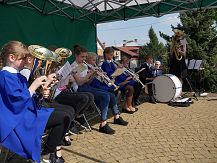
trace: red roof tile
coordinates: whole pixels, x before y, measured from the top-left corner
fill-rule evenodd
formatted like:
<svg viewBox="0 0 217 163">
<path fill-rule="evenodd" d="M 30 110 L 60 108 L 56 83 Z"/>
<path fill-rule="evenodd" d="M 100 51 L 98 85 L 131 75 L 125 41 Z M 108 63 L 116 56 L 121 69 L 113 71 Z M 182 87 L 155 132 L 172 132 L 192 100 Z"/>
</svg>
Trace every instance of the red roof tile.
<svg viewBox="0 0 217 163">
<path fill-rule="evenodd" d="M 137 50 L 140 48 L 138 47 L 133 46 L 135 47 L 115 47 L 113 46 L 114 49 L 120 50 L 120 51 L 125 53 L 131 56 L 132 57 L 138 57 L 139 55 L 139 54 L 132 51 L 133 50 Z"/>
</svg>

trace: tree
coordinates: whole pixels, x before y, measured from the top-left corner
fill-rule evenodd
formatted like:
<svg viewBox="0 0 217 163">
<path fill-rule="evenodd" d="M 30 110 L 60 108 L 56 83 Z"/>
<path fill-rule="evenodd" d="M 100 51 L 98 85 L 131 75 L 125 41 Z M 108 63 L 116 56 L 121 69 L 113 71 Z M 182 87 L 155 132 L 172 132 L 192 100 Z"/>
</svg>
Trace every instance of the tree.
<svg viewBox="0 0 217 163">
<path fill-rule="evenodd" d="M 153 29 L 152 26 L 149 30 L 149 34 L 150 42 L 145 45 L 144 46 L 140 48 L 140 59 L 143 59 L 145 55 L 150 54 L 154 56 L 152 57 L 156 60 L 159 60 L 164 61 L 164 57 L 168 55 L 164 55 L 167 53 L 167 49 L 163 43 L 159 42 L 159 41 L 156 34 Z"/>
<path fill-rule="evenodd" d="M 204 72 L 204 76 L 203 74 L 205 84 L 204 87 L 207 91 L 217 92 L 217 72 L 216 68 L 217 58 L 217 33 L 216 29 L 217 11 L 216 9 L 209 9 L 211 10 L 195 11 L 191 11 L 184 13 L 180 14 L 180 19 L 182 24 L 180 24 L 176 27 L 171 26 L 173 27 L 171 28 L 176 28 L 184 31 L 187 35 L 188 46 L 187 47 L 187 58 L 190 59 L 202 59 L 203 61 Z M 161 37 L 166 38 L 164 39 L 168 41 L 168 37 L 165 35 L 161 33 Z M 197 80 L 196 77 L 193 77 L 195 81 Z"/>
</svg>

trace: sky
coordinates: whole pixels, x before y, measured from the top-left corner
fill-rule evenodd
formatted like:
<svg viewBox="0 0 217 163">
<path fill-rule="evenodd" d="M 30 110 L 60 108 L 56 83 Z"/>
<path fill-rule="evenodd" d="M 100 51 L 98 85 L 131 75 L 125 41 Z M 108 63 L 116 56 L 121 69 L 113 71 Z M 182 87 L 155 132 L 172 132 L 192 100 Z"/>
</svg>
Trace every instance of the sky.
<svg viewBox="0 0 217 163">
<path fill-rule="evenodd" d="M 139 18 L 126 21 L 119 21 L 106 23 L 98 24 L 97 27 L 97 35 L 99 39 L 102 43 L 105 42 L 107 47 L 108 46 L 118 46 L 123 44 L 123 40 L 131 40 L 138 39 L 138 43 L 139 45 L 143 45 L 149 42 L 149 39 L 148 32 L 151 26 L 152 26 L 160 42 L 166 43 L 165 40 L 160 37 L 159 32 L 160 31 L 168 35 L 172 36 L 173 34 L 172 30 L 171 29 L 171 24 L 175 26 L 179 23 L 180 23 L 180 19 L 178 18 L 179 14 L 169 14 L 158 18 L 154 17 Z"/>
</svg>

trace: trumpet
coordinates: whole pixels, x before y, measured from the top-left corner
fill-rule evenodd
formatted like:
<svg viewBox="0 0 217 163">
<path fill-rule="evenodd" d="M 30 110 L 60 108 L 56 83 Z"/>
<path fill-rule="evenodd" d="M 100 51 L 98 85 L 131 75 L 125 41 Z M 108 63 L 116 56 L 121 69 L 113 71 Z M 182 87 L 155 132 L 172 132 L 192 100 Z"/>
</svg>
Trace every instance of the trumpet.
<svg viewBox="0 0 217 163">
<path fill-rule="evenodd" d="M 138 74 L 146 68 L 144 68 L 142 69 L 136 73 L 135 73 L 131 70 L 128 68 L 124 67 L 124 72 L 131 76 L 132 79 L 138 82 L 142 85 L 142 88 L 146 87 L 145 86 L 139 78 L 139 75 Z"/>
<path fill-rule="evenodd" d="M 134 80 L 138 82 L 142 85 L 142 88 L 146 87 L 145 86 L 141 81 L 139 78 L 139 73 L 143 71 L 145 68 L 143 68 L 137 72 L 136 73 L 131 70 L 131 69 L 124 67 L 123 68 L 125 73 L 131 76 L 130 79 L 132 78 Z M 114 61 L 112 62 L 118 67 L 120 67 L 120 64 L 118 62 Z"/>
<path fill-rule="evenodd" d="M 118 90 L 119 86 L 118 87 L 115 83 L 114 85 L 114 80 L 111 80 L 100 67 L 96 66 L 98 65 L 93 66 L 89 64 L 84 61 L 83 62 L 86 66 L 87 64 L 87 67 L 93 70 L 96 70 L 97 72 L 97 77 L 96 77 L 100 82 L 104 82 L 107 86 L 112 87 L 110 86 L 114 86 L 114 91 Z"/>
</svg>

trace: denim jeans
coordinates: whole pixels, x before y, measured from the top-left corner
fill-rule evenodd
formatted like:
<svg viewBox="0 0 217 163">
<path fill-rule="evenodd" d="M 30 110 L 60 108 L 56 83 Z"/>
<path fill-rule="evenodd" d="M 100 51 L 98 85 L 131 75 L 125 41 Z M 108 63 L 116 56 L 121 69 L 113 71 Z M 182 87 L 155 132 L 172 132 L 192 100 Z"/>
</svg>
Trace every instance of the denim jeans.
<svg viewBox="0 0 217 163">
<path fill-rule="evenodd" d="M 117 103 L 117 99 L 114 93 L 108 92 L 107 92 L 109 95 L 110 96 L 109 107 L 112 108 L 112 111 L 114 115 L 120 114 Z"/>
<path fill-rule="evenodd" d="M 83 84 L 85 85 L 79 86 L 77 91 L 80 92 L 89 92 L 93 94 L 94 95 L 94 99 L 96 104 L 99 108 L 101 112 L 101 121 L 103 121 L 107 120 L 107 116 L 108 110 L 110 99 L 110 94 L 109 96 L 108 92 L 102 90 L 97 88 L 91 87 L 91 86 L 87 84 Z"/>
</svg>

